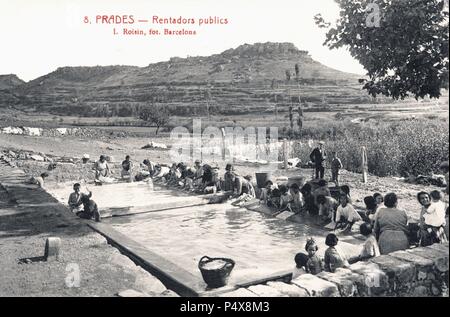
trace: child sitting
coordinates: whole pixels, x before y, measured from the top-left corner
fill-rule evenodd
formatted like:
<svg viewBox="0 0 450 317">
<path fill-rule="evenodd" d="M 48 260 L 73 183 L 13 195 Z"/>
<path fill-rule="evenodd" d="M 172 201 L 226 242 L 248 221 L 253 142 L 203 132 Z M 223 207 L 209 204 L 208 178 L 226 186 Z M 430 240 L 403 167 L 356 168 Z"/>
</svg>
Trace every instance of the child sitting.
<svg viewBox="0 0 450 317">
<path fill-rule="evenodd" d="M 378 208 L 378 206 L 376 202 L 376 199 L 372 196 L 367 196 L 364 198 L 364 202 L 366 206 L 366 210 L 365 217 L 364 221 L 369 223 L 373 224 L 375 216 L 375 214 Z"/>
<path fill-rule="evenodd" d="M 383 205 L 384 199 L 382 194 L 377 192 L 373 194 L 373 197 L 375 200 L 377 207 L 378 208 Z"/>
<path fill-rule="evenodd" d="M 325 243 L 329 248 L 325 251 L 324 262 L 325 270 L 328 272 L 334 273 L 337 268 L 349 267 L 349 264 L 345 256 L 339 252 L 336 248 L 338 241 L 338 237 L 332 233 L 327 235 Z"/>
<path fill-rule="evenodd" d="M 326 196 L 331 196 L 331 193 L 328 187 L 328 182 L 322 179 L 320 181 L 319 179 L 318 186 L 320 186 L 313 191 L 313 195 L 315 200 L 316 205 L 318 208 L 317 197 L 321 195 Z"/>
<path fill-rule="evenodd" d="M 281 185 L 279 186 L 280 196 L 280 204 L 279 211 L 281 212 L 287 210 L 291 211 L 292 212 L 290 204 L 293 199 L 288 190 L 288 187 L 285 185 Z"/>
<path fill-rule="evenodd" d="M 300 276 L 308 273 L 306 267 L 309 259 L 308 255 L 305 254 L 300 252 L 295 255 L 295 260 L 296 266 L 294 269 L 292 276 L 292 280 Z"/>
<path fill-rule="evenodd" d="M 234 188 L 235 178 L 234 168 L 232 164 L 227 164 L 225 169 L 226 171 L 224 175 L 224 191 L 233 191 Z"/>
<path fill-rule="evenodd" d="M 317 214 L 318 210 L 318 209 L 315 204 L 315 200 L 313 195 L 312 194 L 312 189 L 311 185 L 307 183 L 301 189 L 301 194 L 303 195 L 304 205 L 303 209 L 309 212 L 307 213 L 313 214 Z"/>
<path fill-rule="evenodd" d="M 335 230 L 339 228 L 343 229 L 343 230 L 347 231 L 351 230 L 352 225 L 357 221 L 361 221 L 362 219 L 360 215 L 356 211 L 353 207 L 348 201 L 348 195 L 343 192 L 340 196 L 340 204 L 336 212 L 336 225 Z"/>
<path fill-rule="evenodd" d="M 444 228 L 446 224 L 446 208 L 445 203 L 441 201 L 441 195 L 439 191 L 435 190 L 430 193 L 432 201 L 431 205 L 427 208 L 425 213 L 423 216 L 425 225 L 425 229 L 431 234 L 434 243 L 442 243 L 447 242 L 447 237 L 446 237 Z"/>
<path fill-rule="evenodd" d="M 329 196 L 325 196 L 321 195 L 317 197 L 317 201 L 319 206 L 319 215 L 322 219 L 324 221 L 334 221 L 333 217 L 337 207 L 338 207 L 339 203 L 333 198 Z"/>
<path fill-rule="evenodd" d="M 350 187 L 347 185 L 344 185 L 340 186 L 340 188 L 341 192 L 346 194 L 348 197 L 348 203 L 351 204 L 352 204 L 352 201 L 350 193 Z"/>
<path fill-rule="evenodd" d="M 280 189 L 276 188 L 272 190 L 267 202 L 267 206 L 269 207 L 273 207 L 277 209 L 281 208 L 280 207 L 281 195 Z"/>
<path fill-rule="evenodd" d="M 179 165 L 177 163 L 173 163 L 170 169 L 169 174 L 166 179 L 167 181 L 167 185 L 177 185 L 178 181 L 181 176 L 181 173 L 179 169 Z"/>
<path fill-rule="evenodd" d="M 266 187 L 262 188 L 260 198 L 260 202 L 262 201 L 263 203 L 267 205 L 268 200 L 272 190 L 273 183 L 271 180 L 267 180 L 269 181 L 266 181 L 265 186 Z"/>
<path fill-rule="evenodd" d="M 301 211 L 303 206 L 303 196 L 301 192 L 297 183 L 295 183 L 291 185 L 290 190 L 290 194 L 292 197 L 291 207 L 292 211 L 296 213 Z"/>
<path fill-rule="evenodd" d="M 315 275 L 321 272 L 322 272 L 322 263 L 321 259 L 317 256 L 318 247 L 314 239 L 312 238 L 311 238 L 306 241 L 305 249 L 308 253 L 308 260 L 306 266 L 306 271 L 311 274 Z"/>
<path fill-rule="evenodd" d="M 364 244 L 363 243 L 363 248 L 359 256 L 359 260 L 366 260 L 370 258 L 380 256 L 380 252 L 378 244 L 374 234 L 373 235 L 372 225 L 368 223 L 363 223 L 360 227 L 360 233 L 366 237 L 366 240 Z"/>
</svg>

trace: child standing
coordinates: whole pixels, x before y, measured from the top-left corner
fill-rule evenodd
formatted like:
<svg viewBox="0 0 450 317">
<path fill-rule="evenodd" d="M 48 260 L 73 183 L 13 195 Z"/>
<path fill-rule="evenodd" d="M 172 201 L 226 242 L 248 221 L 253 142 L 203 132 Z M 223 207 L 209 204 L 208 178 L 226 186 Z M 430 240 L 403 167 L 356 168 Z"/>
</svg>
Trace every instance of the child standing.
<svg viewBox="0 0 450 317">
<path fill-rule="evenodd" d="M 338 158 L 336 151 L 332 152 L 331 170 L 332 178 L 332 182 L 334 182 L 336 186 L 339 186 L 339 179 L 338 181 L 339 176 L 339 172 L 343 167 L 343 165 L 340 159 L 341 158 Z"/>
<path fill-rule="evenodd" d="M 446 224 L 446 208 L 445 203 L 441 201 L 441 195 L 439 191 L 435 190 L 430 193 L 432 201 L 431 205 L 427 208 L 425 213 L 423 216 L 425 225 L 424 229 L 428 231 L 428 233 L 432 235 L 433 243 L 443 243 L 448 241 L 445 232 L 444 228 Z"/>
<path fill-rule="evenodd" d="M 321 259 L 317 256 L 318 247 L 314 239 L 310 237 L 307 241 L 305 248 L 308 253 L 308 260 L 306 266 L 306 271 L 311 274 L 315 275 L 321 272 L 322 272 L 322 263 Z"/>
<path fill-rule="evenodd" d="M 337 268 L 349 267 L 349 264 L 345 256 L 338 251 L 336 247 L 338 243 L 338 239 L 336 235 L 331 233 L 327 235 L 325 243 L 329 248 L 325 251 L 324 262 L 325 270 L 328 272 L 334 273 Z"/>
</svg>

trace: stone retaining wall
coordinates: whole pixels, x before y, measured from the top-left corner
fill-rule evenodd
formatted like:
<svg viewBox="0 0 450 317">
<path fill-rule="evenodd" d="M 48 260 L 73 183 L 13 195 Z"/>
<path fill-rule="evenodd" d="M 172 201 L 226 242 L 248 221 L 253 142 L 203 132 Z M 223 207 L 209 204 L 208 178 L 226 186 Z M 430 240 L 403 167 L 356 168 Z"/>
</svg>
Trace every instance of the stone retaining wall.
<svg viewBox="0 0 450 317">
<path fill-rule="evenodd" d="M 383 255 L 372 259 L 367 262 L 359 262 L 352 265 L 347 269 L 337 269 L 336 273 L 323 272 L 317 275 L 305 274 L 287 283 L 279 281 L 269 282 L 264 285 L 259 285 L 242 288 L 219 295 L 225 297 L 247 297 L 270 296 L 307 297 L 360 297 L 399 296 L 403 297 L 444 296 L 448 297 L 449 271 L 449 243 L 394 252 L 388 255 Z"/>
</svg>

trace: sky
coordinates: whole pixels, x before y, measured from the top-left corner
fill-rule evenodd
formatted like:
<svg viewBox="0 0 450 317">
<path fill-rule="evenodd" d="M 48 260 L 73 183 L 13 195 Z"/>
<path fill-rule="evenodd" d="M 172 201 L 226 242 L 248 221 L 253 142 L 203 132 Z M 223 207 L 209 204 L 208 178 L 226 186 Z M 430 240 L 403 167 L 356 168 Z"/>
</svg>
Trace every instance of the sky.
<svg viewBox="0 0 450 317">
<path fill-rule="evenodd" d="M 332 0 L 158 0 L 0 0 L 0 74 L 16 74 L 23 80 L 28 81 L 44 75 L 64 66 L 133 65 L 142 67 L 154 62 L 167 61 L 172 57 L 203 56 L 220 53 L 230 48 L 235 48 L 245 43 L 250 44 L 261 42 L 291 42 L 300 49 L 309 51 L 312 58 L 332 68 L 351 73 L 364 74 L 364 69 L 345 49 L 331 50 L 324 46 L 325 31 L 318 28 L 314 23 L 313 16 L 320 12 L 329 22 L 337 19 L 339 11 L 337 4 Z M 151 23 L 154 15 L 161 17 L 179 17 L 194 18 L 196 22 L 209 17 L 227 18 L 228 24 L 194 26 L 164 25 L 159 26 Z M 175 29 L 183 28 L 197 31 L 195 36 L 152 36 L 122 35 L 123 29 L 141 29 L 148 33 L 148 29 L 158 29 L 162 33 L 164 28 Z M 96 23 L 96 17 L 105 15 L 134 16 L 135 24 L 106 24 Z M 89 18 L 90 23 L 84 23 L 85 16 Z M 149 20 L 149 22 L 140 22 L 136 20 Z"/>
</svg>

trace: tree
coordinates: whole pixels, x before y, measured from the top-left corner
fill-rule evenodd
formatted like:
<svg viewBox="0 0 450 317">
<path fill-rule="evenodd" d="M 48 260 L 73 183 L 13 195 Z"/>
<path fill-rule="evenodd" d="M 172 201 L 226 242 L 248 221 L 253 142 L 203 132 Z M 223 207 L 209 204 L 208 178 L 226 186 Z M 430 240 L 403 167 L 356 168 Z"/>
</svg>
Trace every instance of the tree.
<svg viewBox="0 0 450 317">
<path fill-rule="evenodd" d="M 286 77 L 286 81 L 289 82 L 291 78 L 291 74 L 289 70 L 286 70 L 285 73 Z"/>
<path fill-rule="evenodd" d="M 139 118 L 144 121 L 154 124 L 157 127 L 156 134 L 157 135 L 159 131 L 160 127 L 162 127 L 166 125 L 170 120 L 170 113 L 167 108 L 167 107 L 155 105 L 149 105 L 151 106 L 143 107 L 139 112 Z"/>
<path fill-rule="evenodd" d="M 298 127 L 300 135 L 301 136 L 303 124 L 303 117 L 301 116 L 299 116 L 297 120 Z"/>
<path fill-rule="evenodd" d="M 210 118 L 210 104 L 212 96 L 211 93 L 210 89 L 209 88 L 205 91 L 205 95 L 207 111 L 208 118 Z"/>
<path fill-rule="evenodd" d="M 299 66 L 296 62 L 295 67 L 295 72 L 297 83 L 299 80 L 300 69 Z"/>
<path fill-rule="evenodd" d="M 289 107 L 289 116 L 290 126 L 292 130 L 294 125 L 293 116 L 293 108 L 291 104 Z"/>
<path fill-rule="evenodd" d="M 276 80 L 274 79 L 272 79 L 271 84 L 271 89 L 275 89 L 276 87 Z"/>
<path fill-rule="evenodd" d="M 299 104 L 298 109 L 298 113 L 300 117 L 303 117 L 303 110 L 301 104 Z"/>
<path fill-rule="evenodd" d="M 368 79 L 361 79 L 365 90 L 374 97 L 381 94 L 396 99 L 403 99 L 411 95 L 418 99 L 427 96 L 434 98 L 440 98 L 442 88 L 448 88 L 449 51 L 448 16 L 448 5 L 444 5 L 447 0 L 404 0 L 400 1 L 384 0 L 336 0 L 341 9 L 340 16 L 335 25 L 325 22 L 320 14 L 315 16 L 316 25 L 327 30 L 325 45 L 332 49 L 344 47 L 348 48 L 352 56 L 358 60 L 367 71 Z"/>
</svg>

